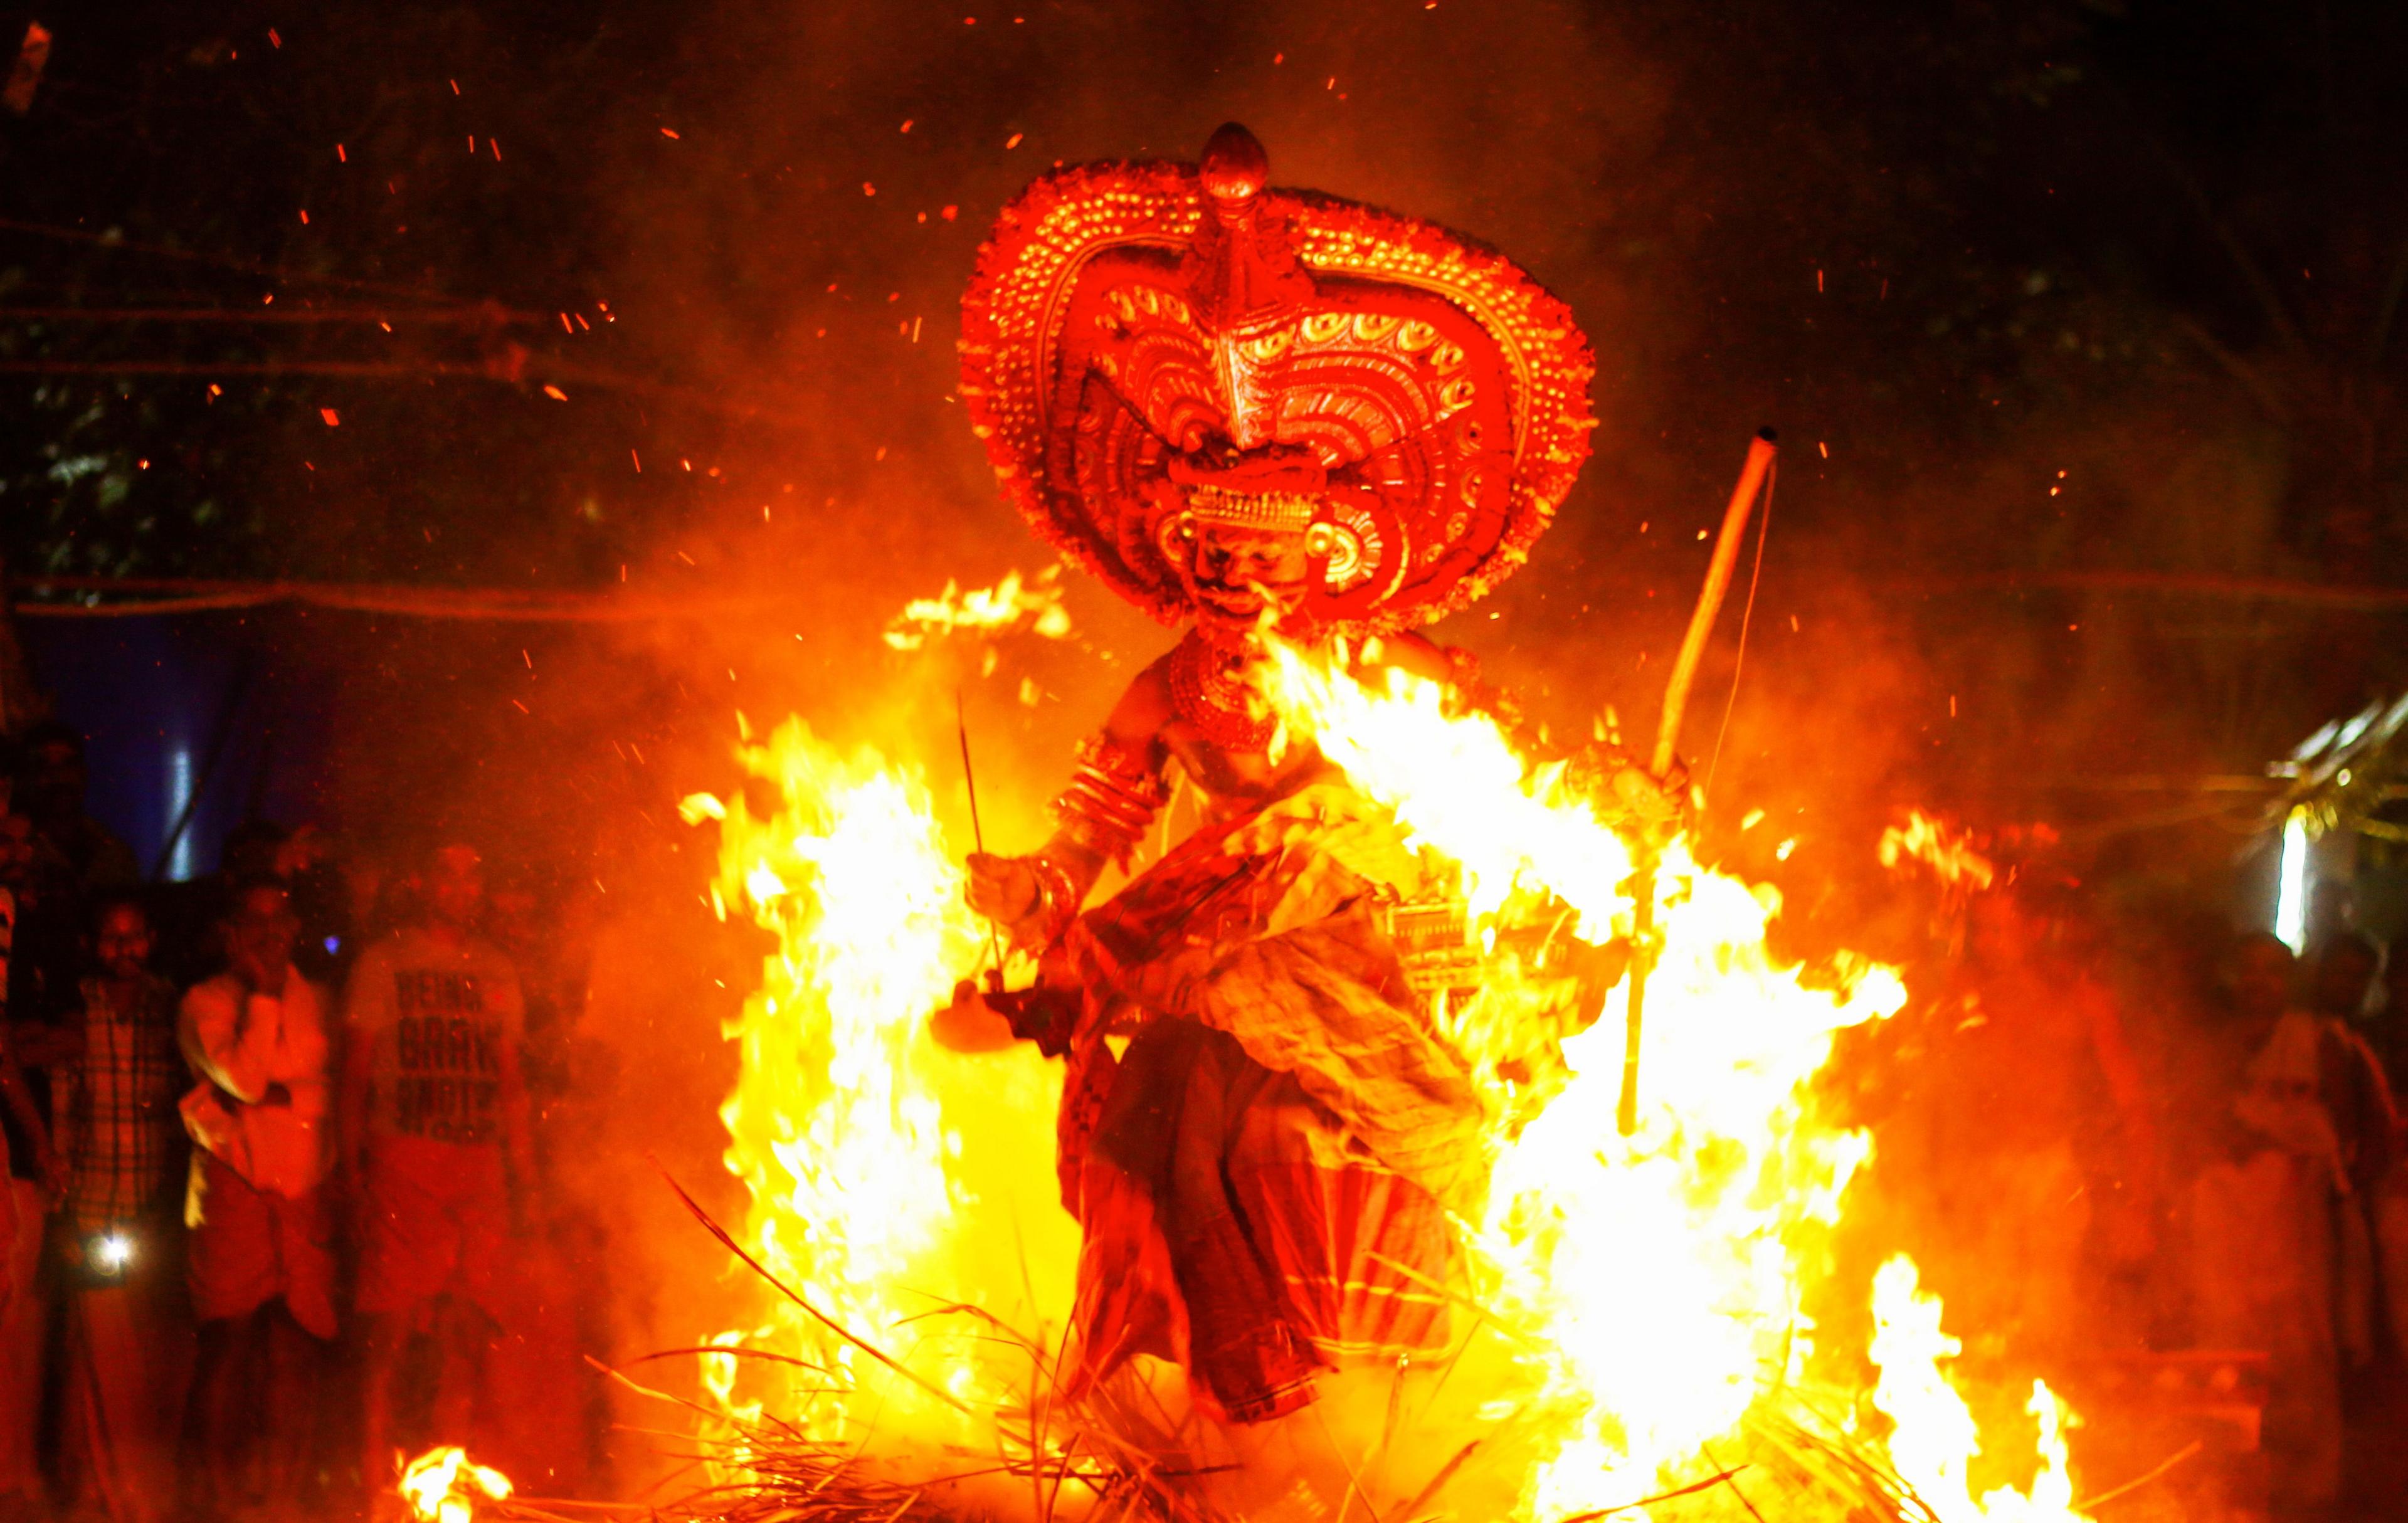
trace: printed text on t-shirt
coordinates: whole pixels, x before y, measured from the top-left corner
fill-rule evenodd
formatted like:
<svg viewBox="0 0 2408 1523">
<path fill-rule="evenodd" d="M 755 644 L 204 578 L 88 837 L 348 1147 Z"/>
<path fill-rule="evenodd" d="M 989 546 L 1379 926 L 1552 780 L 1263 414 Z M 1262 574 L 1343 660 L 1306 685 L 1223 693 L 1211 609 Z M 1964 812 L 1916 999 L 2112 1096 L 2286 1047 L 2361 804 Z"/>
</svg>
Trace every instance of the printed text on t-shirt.
<svg viewBox="0 0 2408 1523">
<path fill-rule="evenodd" d="M 451 1142 L 481 1143 L 496 1141 L 501 1045 L 505 1038 L 500 1021 L 488 1013 L 478 978 L 473 974 L 425 969 L 399 969 L 394 973 L 396 1020 L 394 1027 L 395 1084 L 390 1114 L 396 1131 Z"/>
</svg>

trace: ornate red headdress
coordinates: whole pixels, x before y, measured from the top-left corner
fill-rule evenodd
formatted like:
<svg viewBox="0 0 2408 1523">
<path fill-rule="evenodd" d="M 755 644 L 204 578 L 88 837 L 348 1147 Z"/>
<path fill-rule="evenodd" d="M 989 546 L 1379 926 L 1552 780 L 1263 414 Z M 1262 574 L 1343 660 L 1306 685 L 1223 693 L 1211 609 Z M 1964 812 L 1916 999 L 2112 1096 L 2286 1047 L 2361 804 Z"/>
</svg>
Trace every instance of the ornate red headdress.
<svg viewBox="0 0 2408 1523">
<path fill-rule="evenodd" d="M 1198 165 L 1162 162 L 1079 165 L 1044 176 L 1004 209 L 964 298 L 962 393 L 1005 491 L 1039 535 L 1166 624 L 1193 615 L 1164 539 L 1198 518 L 1305 531 L 1312 567 L 1305 610 L 1320 627 L 1341 633 L 1396 631 L 1463 609 L 1512 571 L 1545 527 L 1587 454 L 1589 350 L 1568 308 L 1500 254 L 1437 225 L 1314 193 L 1268 189 L 1263 147 L 1234 122 L 1215 133 Z"/>
</svg>

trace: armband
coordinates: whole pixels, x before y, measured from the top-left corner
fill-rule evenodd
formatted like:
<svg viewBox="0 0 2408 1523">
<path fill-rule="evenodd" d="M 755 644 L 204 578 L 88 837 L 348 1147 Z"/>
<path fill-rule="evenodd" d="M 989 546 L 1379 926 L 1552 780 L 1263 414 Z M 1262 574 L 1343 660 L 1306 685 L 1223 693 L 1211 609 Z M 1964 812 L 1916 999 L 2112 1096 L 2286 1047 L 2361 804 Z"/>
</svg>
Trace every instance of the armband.
<svg viewBox="0 0 2408 1523">
<path fill-rule="evenodd" d="M 1129 854 L 1167 801 L 1168 792 L 1146 748 L 1123 744 L 1099 734 L 1081 743 L 1072 780 L 1053 804 L 1053 814 L 1063 834 L 1099 859 L 1125 865 Z"/>
</svg>

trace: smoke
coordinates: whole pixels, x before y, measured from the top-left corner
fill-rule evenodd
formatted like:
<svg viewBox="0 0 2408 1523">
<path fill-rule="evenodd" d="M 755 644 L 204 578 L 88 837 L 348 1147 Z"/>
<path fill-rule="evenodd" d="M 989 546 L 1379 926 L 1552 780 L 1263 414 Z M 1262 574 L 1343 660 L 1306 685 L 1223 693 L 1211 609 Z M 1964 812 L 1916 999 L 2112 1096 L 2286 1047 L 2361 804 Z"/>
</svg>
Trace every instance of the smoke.
<svg viewBox="0 0 2408 1523">
<path fill-rule="evenodd" d="M 1032 847 L 1072 744 L 1171 636 L 1074 578 L 1069 641 L 948 639 L 899 654 L 877 635 L 907 600 L 1047 561 L 999 496 L 955 395 L 955 302 L 996 208 L 1055 162 L 1192 154 L 1220 121 L 1243 120 L 1269 147 L 1274 180 L 1396 207 L 1495 242 L 1572 304 L 1598 353 L 1597 454 L 1528 567 L 1496 595 L 1432 633 L 1471 649 L 1563 739 L 1609 726 L 1642 754 L 1722 503 L 1754 429 L 1778 424 L 1785 449 L 1758 582 L 1745 561 L 1681 748 L 1708 797 L 1707 848 L 1790 897 L 1784 931 L 1803 952 L 1849 943 L 1899 956 L 1920 932 L 1885 906 L 1871 842 L 1900 804 L 1932 800 L 2010 820 L 2050 804 L 2028 785 L 2042 771 L 2211 760 L 2249 740 L 2176 711 L 2143 725 L 2135 700 L 2164 670 L 2130 608 L 2077 606 L 2061 621 L 1991 593 L 1934 596 L 1915 581 L 1999 548 L 2071 562 L 2103 538 L 2149 533 L 2206 568 L 2266 557 L 2276 463 L 2243 431 L 2172 422 L 2184 404 L 2129 392 L 2100 409 L 2095 378 L 1980 434 L 1963 419 L 1991 403 L 1916 337 L 1967 302 L 1878 246 L 1887 229 L 1940 211 L 1771 56 L 1780 39 L 1658 8 L 1459 0 L 1156 5 L 964 0 L 959 5 L 725 6 L 662 38 L 616 105 L 630 122 L 580 163 L 603 210 L 594 224 L 619 368 L 659 379 L 643 395 L 574 392 L 625 436 L 593 464 L 590 512 L 623 528 L 626 563 L 590 570 L 688 611 L 647 625 L 432 638 L 358 713 L 363 775 L 406 803 L 384 831 L 467 830 L 548 869 L 547 892 L 585 986 L 553 1150 L 567 1195 L 597 1229 L 580 1271 L 606 1288 L 608 1356 L 622 1360 L 732 1324 L 752 1295 L 654 1176 L 664 1169 L 731 1224 L 743 1203 L 718 1162 L 734 1062 L 720 1031 L 757 976 L 761 946 L 710 910 L 710 837 L 676 820 L 680 796 L 733 787 L 738 715 L 762 731 L 791 712 L 839 743 L 872 741 L 927 778 L 955 841 L 970 839 L 954 706 L 965 715 L 990 847 Z M 2172 852 L 2178 869 L 2224 871 L 2214 838 Z M 2087 521 L 2067 521 L 2049 486 L 2078 479 Z M 652 1464 L 634 1443 L 617 1448 L 624 1481 Z M 2204 496 L 2233 511 L 2171 512 Z"/>
</svg>

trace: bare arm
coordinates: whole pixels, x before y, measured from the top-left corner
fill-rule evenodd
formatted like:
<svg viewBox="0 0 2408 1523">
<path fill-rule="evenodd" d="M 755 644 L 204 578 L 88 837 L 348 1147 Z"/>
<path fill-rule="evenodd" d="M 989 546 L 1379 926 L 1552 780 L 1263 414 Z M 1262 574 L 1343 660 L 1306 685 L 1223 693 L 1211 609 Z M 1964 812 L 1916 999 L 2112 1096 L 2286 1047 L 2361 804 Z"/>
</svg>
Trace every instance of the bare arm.
<svg viewBox="0 0 2408 1523">
<path fill-rule="evenodd" d="M 337 1168 L 347 1180 L 358 1180 L 366 1143 L 372 1070 L 374 1035 L 354 1030 L 343 1044 L 335 1097 L 335 1118 L 337 1146 Z"/>
<path fill-rule="evenodd" d="M 48 1128 L 13 1056 L 0 1050 L 0 1098 L 31 1142 L 35 1153 L 34 1163 L 37 1174 L 56 1186 L 61 1163 L 54 1149 Z"/>
<path fill-rule="evenodd" d="M 1082 745 L 1074 777 L 1054 806 L 1059 826 L 1038 852 L 1023 858 L 974 854 L 969 860 L 968 899 L 974 909 L 1006 927 L 1019 945 L 1042 946 L 1056 936 L 1107 867 L 1160 808 L 1165 748 L 1160 736 L 1172 711 L 1163 661 L 1156 661 L 1132 682 L 1097 735 Z"/>
<path fill-rule="evenodd" d="M 179 1042 L 188 1063 L 197 1076 L 248 1104 L 265 1100 L 272 1083 L 269 1066 L 274 1033 L 271 1012 L 251 1008 L 259 998 L 239 985 L 232 988 L 213 982 L 196 986 L 186 995 L 179 1011 Z"/>
<path fill-rule="evenodd" d="M 376 1043 L 380 1039 L 391 997 L 392 975 L 381 945 L 369 948 L 355 963 L 345 989 L 340 1057 L 334 1096 L 337 1167 L 347 1180 L 358 1181 L 365 1153 Z"/>
<path fill-rule="evenodd" d="M 504 1042 L 499 1054 L 499 1103 L 505 1158 L 523 1201 L 533 1200 L 536 1185 L 535 1155 L 532 1128 L 532 1108 L 524 1081 L 518 1042 Z"/>
</svg>

